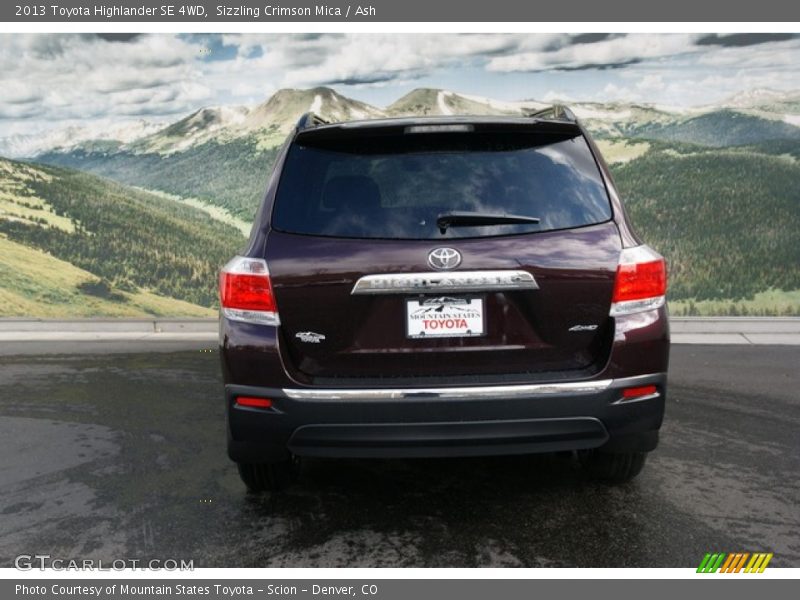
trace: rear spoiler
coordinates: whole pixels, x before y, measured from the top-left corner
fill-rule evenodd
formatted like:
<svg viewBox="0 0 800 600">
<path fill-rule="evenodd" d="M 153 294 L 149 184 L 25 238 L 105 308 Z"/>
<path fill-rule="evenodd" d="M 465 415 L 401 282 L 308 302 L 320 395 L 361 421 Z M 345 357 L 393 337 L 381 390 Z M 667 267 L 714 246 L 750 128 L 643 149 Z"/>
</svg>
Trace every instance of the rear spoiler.
<svg viewBox="0 0 800 600">
<path fill-rule="evenodd" d="M 530 113 L 527 116 L 531 118 L 559 120 L 572 122 L 576 122 L 577 118 L 571 109 L 564 105 L 556 104 L 555 105 Z"/>
<path fill-rule="evenodd" d="M 300 118 L 297 123 L 296 128 L 299 131 L 322 125 L 331 124 L 317 115 L 313 112 L 305 112 Z"/>
<path fill-rule="evenodd" d="M 350 134 L 370 132 L 375 135 L 396 135 L 406 133 L 413 129 L 434 129 L 438 127 L 467 126 L 470 130 L 488 132 L 521 132 L 533 129 L 540 132 L 575 136 L 583 133 L 578 121 L 570 110 L 562 106 L 556 106 L 524 116 L 512 117 L 488 116 L 438 116 L 386 118 L 344 122 L 329 123 L 312 113 L 306 113 L 299 119 L 295 134 L 298 138 L 312 137 L 316 139 L 333 138 Z"/>
<path fill-rule="evenodd" d="M 304 113 L 297 122 L 296 131 L 300 133 L 312 129 L 327 127 L 341 129 L 388 128 L 407 127 L 417 125 L 473 124 L 485 128 L 495 125 L 501 127 L 516 128 L 549 122 L 577 126 L 578 121 L 573 111 L 564 105 L 556 104 L 549 107 L 526 114 L 521 117 L 477 117 L 463 116 L 441 117 L 404 117 L 330 123 L 312 112 Z"/>
</svg>

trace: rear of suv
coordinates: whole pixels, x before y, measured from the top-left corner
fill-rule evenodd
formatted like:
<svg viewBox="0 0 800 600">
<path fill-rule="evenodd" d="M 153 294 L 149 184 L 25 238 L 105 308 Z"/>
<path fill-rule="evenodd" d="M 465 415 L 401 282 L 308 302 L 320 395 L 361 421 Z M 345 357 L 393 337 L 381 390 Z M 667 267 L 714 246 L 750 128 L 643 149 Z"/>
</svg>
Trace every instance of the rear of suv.
<svg viewBox="0 0 800 600">
<path fill-rule="evenodd" d="M 574 451 L 591 474 L 609 481 L 627 481 L 640 472 L 647 453 L 656 447 L 665 404 L 669 346 L 665 259 L 640 241 L 631 228 L 607 168 L 590 136 L 567 108 L 557 107 L 526 117 L 435 117 L 327 123 L 305 114 L 279 153 L 246 249 L 220 272 L 220 343 L 226 398 L 229 454 L 250 491 L 274 489 L 287 480 L 298 457 L 446 457 Z"/>
</svg>

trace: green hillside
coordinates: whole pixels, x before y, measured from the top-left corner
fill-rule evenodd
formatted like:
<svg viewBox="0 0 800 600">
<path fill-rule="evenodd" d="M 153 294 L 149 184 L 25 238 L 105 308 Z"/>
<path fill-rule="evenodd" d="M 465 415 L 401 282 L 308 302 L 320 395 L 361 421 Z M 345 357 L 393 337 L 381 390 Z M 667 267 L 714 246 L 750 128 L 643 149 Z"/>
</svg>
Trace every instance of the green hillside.
<svg viewBox="0 0 800 600">
<path fill-rule="evenodd" d="M 103 316 L 112 317 L 180 316 L 193 317 L 213 317 L 216 313 L 212 309 L 141 290 L 129 291 L 111 289 L 104 293 L 105 289 L 97 276 L 42 251 L 9 240 L 0 233 L 0 317 L 74 318 Z"/>
<path fill-rule="evenodd" d="M 716 147 L 722 147 L 755 144 L 771 140 L 783 140 L 800 141 L 800 128 L 776 119 L 769 119 L 730 110 L 720 110 L 684 120 L 669 122 L 652 121 L 638 124 L 634 122 L 620 128 L 625 137 L 631 137 L 688 143 Z"/>
<path fill-rule="evenodd" d="M 742 148 L 724 150 L 685 146 L 675 147 L 654 143 L 647 153 L 629 162 L 613 165 L 615 179 L 636 228 L 647 241 L 666 256 L 670 266 L 671 298 L 700 300 L 721 299 L 740 300 L 770 289 L 800 290 L 800 162 L 790 154 L 799 152 L 800 144 L 795 144 L 793 151 L 785 144 L 780 154 L 768 154 Z"/>
<path fill-rule="evenodd" d="M 192 197 L 222 207 L 235 216 L 251 222 L 257 206 L 264 192 L 270 169 L 278 149 L 259 150 L 256 138 L 240 138 L 227 143 L 207 142 L 190 148 L 185 151 L 166 155 L 154 152 L 140 154 L 123 151 L 115 153 L 93 152 L 78 150 L 68 153 L 54 152 L 37 157 L 37 161 L 86 171 L 139 187 L 154 189 L 186 197 Z"/>
<path fill-rule="evenodd" d="M 88 174 L 62 168 L 0 159 L 0 234 L 8 241 L 40 250 L 94 276 L 93 280 L 83 282 L 79 290 L 85 295 L 120 303 L 130 302 L 130 296 L 144 292 L 184 301 L 202 307 L 213 307 L 216 301 L 216 281 L 218 268 L 244 244 L 244 236 L 235 228 L 213 219 L 203 211 Z M 0 274 L 0 287 L 13 291 L 18 286 L 9 273 Z M 188 312 L 176 304 L 173 308 L 181 314 Z M 74 290 L 69 286 L 63 292 L 70 295 Z"/>
</svg>

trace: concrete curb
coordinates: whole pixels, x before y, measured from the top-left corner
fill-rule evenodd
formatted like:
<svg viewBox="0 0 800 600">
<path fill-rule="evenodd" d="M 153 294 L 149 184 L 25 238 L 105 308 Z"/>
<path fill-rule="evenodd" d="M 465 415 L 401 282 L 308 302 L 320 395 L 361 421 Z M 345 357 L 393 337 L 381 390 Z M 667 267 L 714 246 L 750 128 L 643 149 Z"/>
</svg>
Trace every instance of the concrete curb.
<svg viewBox="0 0 800 600">
<path fill-rule="evenodd" d="M 672 317 L 670 321 L 672 342 L 676 344 L 732 344 L 755 345 L 800 345 L 800 317 Z"/>
<path fill-rule="evenodd" d="M 800 334 L 800 317 L 670 317 L 671 333 L 712 334 Z"/>
<path fill-rule="evenodd" d="M 140 333 L 144 334 L 167 333 L 204 333 L 211 332 L 216 333 L 218 320 L 214 318 L 199 318 L 118 319 L 110 318 L 66 319 L 1 318 L 0 323 L 0 333 L 11 332 L 59 332 L 104 333 L 108 332 L 119 333 Z"/>
<path fill-rule="evenodd" d="M 120 319 L 107 318 L 85 319 L 54 319 L 4 318 L 0 321 L 0 342 L 39 341 L 122 341 L 126 340 L 147 341 L 215 341 L 217 337 L 218 321 L 214 318 L 195 319 L 191 318 Z M 671 321 L 672 342 L 676 344 L 733 344 L 756 345 L 769 344 L 800 345 L 800 317 L 673 317 Z"/>
</svg>

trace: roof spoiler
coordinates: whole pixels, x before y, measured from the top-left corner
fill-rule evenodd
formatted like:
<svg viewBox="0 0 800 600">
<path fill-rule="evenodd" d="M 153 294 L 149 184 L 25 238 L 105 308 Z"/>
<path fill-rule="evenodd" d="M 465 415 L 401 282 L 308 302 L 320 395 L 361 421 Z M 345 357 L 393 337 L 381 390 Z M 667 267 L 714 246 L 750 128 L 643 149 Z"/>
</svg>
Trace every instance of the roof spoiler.
<svg viewBox="0 0 800 600">
<path fill-rule="evenodd" d="M 552 120 L 573 123 L 577 123 L 577 118 L 571 109 L 564 105 L 556 104 L 549 107 L 536 111 L 528 113 L 525 116 L 529 118 Z M 303 114 L 298 121 L 296 127 L 298 132 L 323 125 L 327 125 L 332 124 L 310 111 Z"/>
<path fill-rule="evenodd" d="M 298 131 L 300 131 L 317 126 L 331 124 L 317 115 L 313 112 L 309 111 L 302 115 L 298 121 L 296 126 Z"/>
<path fill-rule="evenodd" d="M 555 104 L 546 108 L 528 113 L 524 116 L 534 119 L 547 119 L 555 121 L 566 121 L 570 123 L 577 123 L 578 119 L 569 107 L 562 104 Z M 297 130 L 301 131 L 322 125 L 328 125 L 332 124 L 313 112 L 310 111 L 301 116 L 297 123 Z"/>
<path fill-rule="evenodd" d="M 527 114 L 526 116 L 533 118 L 547 119 L 574 122 L 577 122 L 577 118 L 571 109 L 564 105 L 558 104 L 536 111 Z"/>
</svg>

